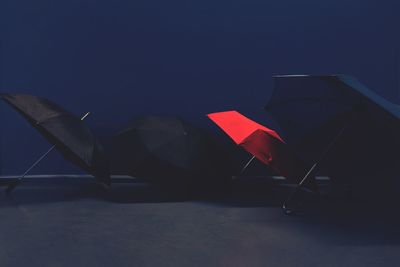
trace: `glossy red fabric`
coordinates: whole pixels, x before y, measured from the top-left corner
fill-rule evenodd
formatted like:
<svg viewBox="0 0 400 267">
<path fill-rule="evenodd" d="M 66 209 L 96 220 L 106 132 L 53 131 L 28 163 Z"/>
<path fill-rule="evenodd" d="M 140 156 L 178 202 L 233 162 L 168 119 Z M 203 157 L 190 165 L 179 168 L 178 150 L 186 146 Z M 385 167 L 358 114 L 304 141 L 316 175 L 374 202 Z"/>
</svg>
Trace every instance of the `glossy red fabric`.
<svg viewBox="0 0 400 267">
<path fill-rule="evenodd" d="M 248 118 L 236 111 L 226 111 L 222 112 L 219 112 L 206 115 L 214 122 L 228 135 L 229 135 L 236 144 L 239 144 L 246 138 L 255 131 L 259 129 L 264 131 L 274 137 L 282 141 L 283 143 L 283 140 L 278 133 L 273 130 L 262 125 Z"/>
<path fill-rule="evenodd" d="M 253 121 L 236 111 L 228 111 L 222 112 L 208 114 L 208 117 L 213 121 L 239 145 L 263 163 L 269 166 L 280 175 L 297 182 L 300 182 L 309 169 L 306 163 L 296 156 L 284 142 L 277 132 Z M 311 187 L 314 188 L 315 180 L 309 178 Z"/>
<path fill-rule="evenodd" d="M 242 147 L 248 152 L 265 164 L 269 166 L 280 175 L 298 182 L 300 182 L 308 170 L 308 166 L 293 153 L 286 144 L 262 130 L 256 130 L 239 144 Z"/>
</svg>

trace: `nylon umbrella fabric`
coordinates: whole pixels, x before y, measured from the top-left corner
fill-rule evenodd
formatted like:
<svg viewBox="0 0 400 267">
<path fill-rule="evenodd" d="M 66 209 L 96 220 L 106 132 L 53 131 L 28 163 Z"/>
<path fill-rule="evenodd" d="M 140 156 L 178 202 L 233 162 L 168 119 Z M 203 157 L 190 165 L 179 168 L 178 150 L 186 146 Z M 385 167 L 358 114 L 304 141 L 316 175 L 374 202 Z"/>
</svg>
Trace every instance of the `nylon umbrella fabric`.
<svg viewBox="0 0 400 267">
<path fill-rule="evenodd" d="M 87 126 L 77 117 L 51 101 L 41 97 L 23 94 L 2 94 L 1 98 L 12 107 L 20 114 L 52 144 L 64 157 L 95 177 L 100 182 L 110 186 L 110 177 L 107 160 L 103 149 L 99 142 L 95 138 Z"/>
<path fill-rule="evenodd" d="M 230 136 L 233 141 L 237 144 L 239 144 L 246 138 L 255 131 L 260 129 L 279 140 L 284 141 L 277 132 L 254 121 L 248 118 L 237 111 L 233 110 L 231 111 L 226 111 L 207 114 L 208 118 L 209 118 L 221 128 L 224 132 Z"/>
<path fill-rule="evenodd" d="M 207 115 L 210 119 L 220 127 L 236 144 L 240 146 L 263 163 L 269 166 L 279 174 L 294 181 L 300 182 L 303 177 L 307 173 L 308 167 L 303 161 L 296 156 L 284 142 L 280 135 L 275 131 L 248 118 L 236 111 L 225 111 L 223 112 L 211 113 Z M 309 186 L 313 186 L 314 190 L 316 186 L 312 179 L 310 179 Z"/>
<path fill-rule="evenodd" d="M 214 183 L 230 180 L 228 168 L 227 157 L 213 139 L 208 136 L 205 132 L 197 128 L 185 121 L 175 117 L 163 116 L 145 116 L 136 119 L 124 130 L 117 134 L 114 139 L 114 143 L 119 155 L 120 166 L 122 166 L 120 172 L 126 174 L 153 182 L 162 183 L 173 183 L 177 182 L 182 184 L 199 183 L 207 181 Z"/>
</svg>

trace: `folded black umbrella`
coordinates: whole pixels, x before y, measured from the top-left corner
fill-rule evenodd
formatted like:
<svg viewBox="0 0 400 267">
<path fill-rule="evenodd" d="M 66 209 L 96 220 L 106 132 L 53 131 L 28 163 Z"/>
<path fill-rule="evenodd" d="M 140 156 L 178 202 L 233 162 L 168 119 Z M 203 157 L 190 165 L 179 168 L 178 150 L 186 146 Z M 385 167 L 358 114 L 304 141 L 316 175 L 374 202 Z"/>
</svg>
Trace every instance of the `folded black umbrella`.
<svg viewBox="0 0 400 267">
<path fill-rule="evenodd" d="M 203 131 L 180 119 L 173 117 L 147 116 L 136 119 L 132 122 L 127 129 L 117 134 L 114 139 L 116 148 L 119 156 L 118 161 L 123 173 L 150 181 L 166 184 L 198 184 L 206 182 L 211 186 L 225 182 L 231 178 L 228 174 L 227 167 L 227 157 L 222 151 L 220 147 Z"/>
<path fill-rule="evenodd" d="M 31 169 L 38 163 L 54 148 L 58 150 L 64 157 L 95 177 L 100 182 L 106 185 L 110 185 L 110 178 L 107 160 L 102 147 L 95 138 L 87 126 L 82 121 L 87 114 L 81 119 L 70 113 L 54 103 L 44 98 L 31 95 L 19 94 L 2 94 L 1 98 L 18 112 L 54 146 L 34 163 L 21 177 L 20 181 L 27 173 Z"/>
<path fill-rule="evenodd" d="M 393 104 L 372 91 L 351 76 L 341 75 L 313 76 L 307 75 L 291 75 L 287 76 L 276 76 L 274 91 L 265 109 L 271 113 L 281 128 L 280 133 L 297 154 L 313 167 L 305 175 L 304 180 L 315 168 L 320 174 L 330 176 L 334 178 L 347 177 L 360 177 L 364 179 L 368 177 L 376 177 L 387 170 L 397 167 L 400 162 L 398 155 L 400 147 L 400 106 Z"/>
</svg>

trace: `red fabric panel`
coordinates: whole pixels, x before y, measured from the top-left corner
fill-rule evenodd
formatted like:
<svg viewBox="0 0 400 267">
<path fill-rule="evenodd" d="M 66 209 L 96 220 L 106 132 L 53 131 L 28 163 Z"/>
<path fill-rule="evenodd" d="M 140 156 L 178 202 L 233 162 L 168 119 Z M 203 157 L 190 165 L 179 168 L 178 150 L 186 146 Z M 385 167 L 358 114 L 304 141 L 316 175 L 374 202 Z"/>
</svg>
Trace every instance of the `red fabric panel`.
<svg viewBox="0 0 400 267">
<path fill-rule="evenodd" d="M 268 133 L 262 130 L 256 130 L 255 132 L 243 140 L 239 145 L 262 162 L 270 167 L 279 174 L 289 179 L 300 182 L 309 169 L 307 165 L 294 154 L 285 143 L 275 138 Z"/>
<path fill-rule="evenodd" d="M 223 112 L 219 112 L 206 115 L 215 123 L 228 135 L 233 139 L 236 144 L 240 144 L 241 142 L 255 131 L 260 129 L 283 142 L 283 140 L 278 133 L 273 130 L 266 127 L 248 118 L 236 111 L 227 111 Z"/>
</svg>

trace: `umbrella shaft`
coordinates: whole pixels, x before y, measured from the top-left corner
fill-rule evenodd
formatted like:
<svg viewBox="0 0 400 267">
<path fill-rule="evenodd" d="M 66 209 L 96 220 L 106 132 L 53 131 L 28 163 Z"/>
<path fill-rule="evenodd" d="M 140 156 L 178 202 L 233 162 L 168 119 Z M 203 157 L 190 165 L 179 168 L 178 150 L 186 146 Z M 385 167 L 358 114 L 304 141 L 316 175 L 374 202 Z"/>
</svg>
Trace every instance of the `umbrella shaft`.
<svg viewBox="0 0 400 267">
<path fill-rule="evenodd" d="M 329 145 L 326 148 L 322 154 L 318 161 L 316 161 L 303 178 L 298 185 L 298 189 L 300 188 L 310 175 L 313 171 L 324 158 L 330 151 L 334 146 L 343 133 L 346 127 L 347 127 L 347 123 L 339 132 L 333 139 Z"/>
<path fill-rule="evenodd" d="M 54 144 L 50 149 L 41 156 L 25 171 L 18 179 L 21 180 L 37 165 L 53 150 L 54 150 L 55 146 Z M 88 112 L 79 120 L 83 121 L 86 117 L 90 115 L 90 112 Z"/>
<path fill-rule="evenodd" d="M 306 180 L 315 168 L 317 167 L 318 163 L 317 161 L 309 170 L 307 173 L 300 182 L 298 186 L 301 187 Z"/>
<path fill-rule="evenodd" d="M 20 180 L 26 176 L 30 171 L 46 157 L 55 147 L 54 145 L 45 153 L 29 167 L 19 178 Z"/>
<path fill-rule="evenodd" d="M 255 156 L 253 156 L 246 164 L 242 169 L 240 173 L 241 174 L 245 173 L 244 172 L 247 168 L 252 162 L 255 158 Z"/>
</svg>

